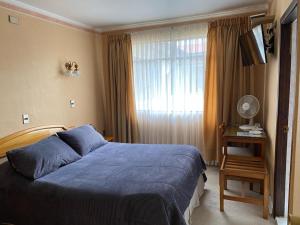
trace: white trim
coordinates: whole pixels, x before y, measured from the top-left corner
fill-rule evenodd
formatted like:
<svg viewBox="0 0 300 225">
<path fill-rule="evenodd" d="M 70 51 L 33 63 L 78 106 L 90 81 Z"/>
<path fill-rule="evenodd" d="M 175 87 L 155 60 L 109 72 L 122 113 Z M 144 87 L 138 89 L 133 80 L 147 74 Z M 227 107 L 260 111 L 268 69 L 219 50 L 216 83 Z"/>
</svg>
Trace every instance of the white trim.
<svg viewBox="0 0 300 225">
<path fill-rule="evenodd" d="M 153 26 L 170 24 L 179 23 L 198 20 L 204 20 L 235 15 L 247 13 L 257 13 L 266 12 L 268 9 L 268 3 L 264 3 L 266 4 L 261 4 L 243 7 L 230 10 L 228 10 L 207 14 L 201 14 L 192 16 L 182 17 L 172 19 L 160 20 L 145 22 L 137 23 L 126 25 L 117 26 L 103 27 L 105 28 L 99 27 L 95 31 L 101 32 L 105 32 L 118 30 L 133 29 L 142 27 L 146 27 Z"/>
<path fill-rule="evenodd" d="M 64 17 L 48 11 L 38 8 L 22 2 L 15 0 L 0 0 L 0 4 L 2 2 L 7 4 L 21 8 L 29 11 L 43 15 L 66 23 L 77 26 L 83 28 L 88 29 L 92 29 L 94 28 L 90 26 L 80 22 Z"/>
<path fill-rule="evenodd" d="M 271 195 L 269 195 L 269 207 L 268 205 L 269 209 L 269 214 L 272 215 L 273 211 L 273 199 Z"/>
<path fill-rule="evenodd" d="M 275 218 L 276 224 L 277 225 L 288 225 L 288 218 L 286 217 L 277 217 Z"/>
</svg>

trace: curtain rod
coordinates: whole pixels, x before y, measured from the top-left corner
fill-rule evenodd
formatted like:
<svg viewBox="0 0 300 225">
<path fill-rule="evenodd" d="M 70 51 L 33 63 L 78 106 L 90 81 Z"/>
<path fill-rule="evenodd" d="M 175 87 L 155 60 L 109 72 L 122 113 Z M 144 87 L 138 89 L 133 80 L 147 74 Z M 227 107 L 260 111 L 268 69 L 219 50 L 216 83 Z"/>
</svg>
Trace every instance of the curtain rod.
<svg viewBox="0 0 300 225">
<path fill-rule="evenodd" d="M 201 19 L 197 20 L 180 22 L 176 23 L 164 24 L 160 25 L 156 25 L 140 27 L 126 29 L 102 32 L 101 31 L 100 35 L 103 34 L 105 35 L 114 34 L 129 33 L 141 31 L 155 29 L 164 27 L 177 26 L 183 25 L 196 23 L 203 22 L 210 22 L 214 21 L 218 19 L 232 18 L 241 16 L 245 16 L 254 17 L 260 15 L 266 15 L 266 12 L 262 12 L 258 14 L 254 14 L 254 12 L 250 12 L 248 13 L 244 13 L 233 15 L 220 17 L 205 19 Z"/>
</svg>

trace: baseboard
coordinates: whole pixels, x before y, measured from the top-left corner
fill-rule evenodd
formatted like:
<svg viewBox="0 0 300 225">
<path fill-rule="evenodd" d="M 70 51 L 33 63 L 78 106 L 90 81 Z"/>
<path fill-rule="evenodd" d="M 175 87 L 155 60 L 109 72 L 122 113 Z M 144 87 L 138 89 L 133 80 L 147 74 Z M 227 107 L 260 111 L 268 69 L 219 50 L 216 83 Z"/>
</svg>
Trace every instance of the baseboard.
<svg viewBox="0 0 300 225">
<path fill-rule="evenodd" d="M 275 220 L 276 225 L 288 225 L 288 218 L 286 217 L 276 217 Z"/>
<path fill-rule="evenodd" d="M 290 223 L 290 225 L 300 225 L 300 217 L 295 216 L 291 215 L 289 215 Z"/>
</svg>

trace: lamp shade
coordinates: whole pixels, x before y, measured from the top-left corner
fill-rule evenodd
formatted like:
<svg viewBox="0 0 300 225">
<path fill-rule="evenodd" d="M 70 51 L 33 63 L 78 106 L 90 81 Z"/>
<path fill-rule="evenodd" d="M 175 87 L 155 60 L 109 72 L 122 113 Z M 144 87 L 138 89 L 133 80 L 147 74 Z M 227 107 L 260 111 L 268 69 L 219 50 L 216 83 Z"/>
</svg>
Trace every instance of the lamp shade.
<svg viewBox="0 0 300 225">
<path fill-rule="evenodd" d="M 72 70 L 66 70 L 65 73 L 66 76 L 72 76 L 73 75 L 72 72 L 73 74 Z"/>
<path fill-rule="evenodd" d="M 74 70 L 72 74 L 72 75 L 77 77 L 80 76 L 80 71 L 78 70 Z"/>
</svg>

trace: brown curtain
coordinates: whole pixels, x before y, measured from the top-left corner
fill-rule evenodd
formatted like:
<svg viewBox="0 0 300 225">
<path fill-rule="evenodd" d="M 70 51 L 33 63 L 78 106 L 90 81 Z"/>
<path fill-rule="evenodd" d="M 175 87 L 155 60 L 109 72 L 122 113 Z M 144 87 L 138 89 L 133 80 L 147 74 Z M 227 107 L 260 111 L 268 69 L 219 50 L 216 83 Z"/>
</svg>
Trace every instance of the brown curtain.
<svg viewBox="0 0 300 225">
<path fill-rule="evenodd" d="M 114 137 L 117 141 L 130 143 L 134 142 L 138 142 L 139 138 L 139 134 L 138 130 L 134 96 L 133 83 L 131 37 L 129 34 L 122 34 L 118 35 L 108 35 L 108 80 L 109 88 L 108 86 L 109 94 L 108 99 L 110 103 L 111 111 L 111 116 L 112 130 Z"/>
<path fill-rule="evenodd" d="M 218 139 L 218 125 L 222 123 L 235 125 L 243 122 L 243 119 L 238 115 L 236 106 L 240 97 L 246 94 L 252 94 L 254 85 L 253 83 L 252 68 L 248 67 L 243 67 L 239 44 L 239 36 L 250 29 L 250 19 L 247 17 L 241 17 L 237 18 L 223 19 L 215 21 L 209 24 L 207 50 L 206 79 L 205 91 L 204 124 L 204 154 L 207 161 L 213 161 L 218 159 L 219 140 Z"/>
</svg>

